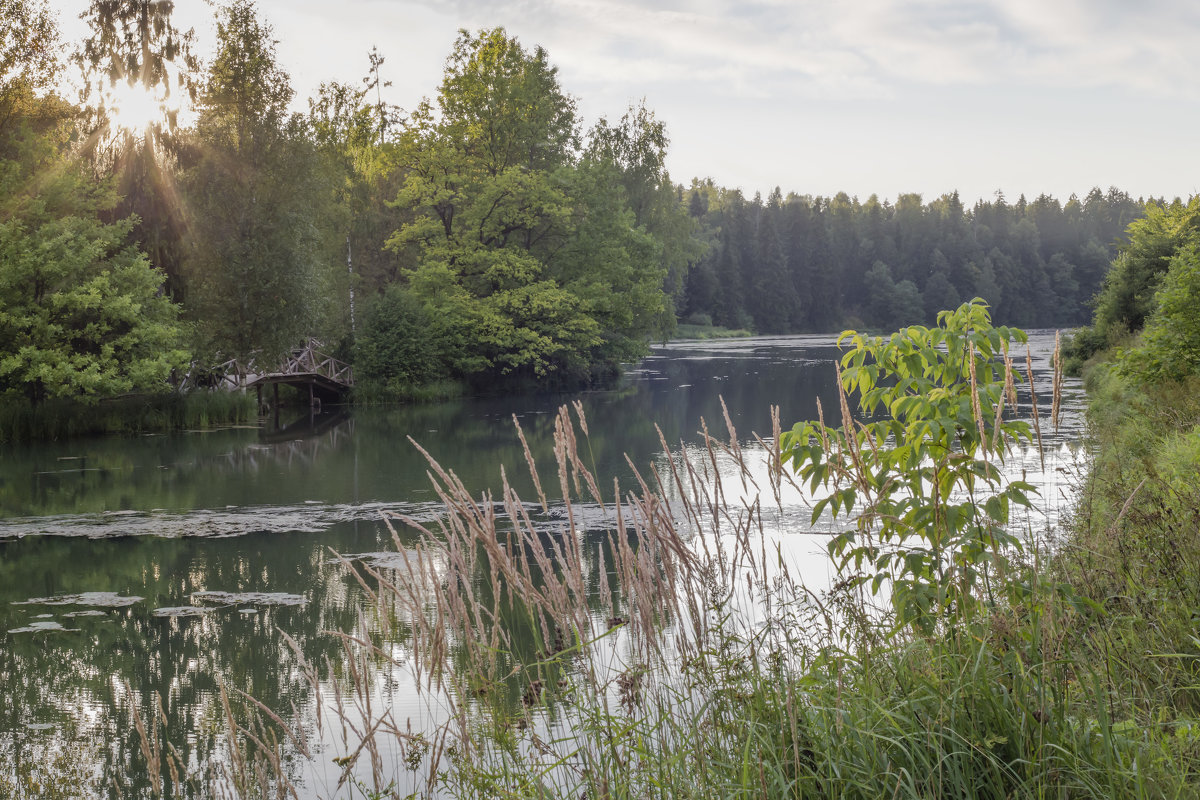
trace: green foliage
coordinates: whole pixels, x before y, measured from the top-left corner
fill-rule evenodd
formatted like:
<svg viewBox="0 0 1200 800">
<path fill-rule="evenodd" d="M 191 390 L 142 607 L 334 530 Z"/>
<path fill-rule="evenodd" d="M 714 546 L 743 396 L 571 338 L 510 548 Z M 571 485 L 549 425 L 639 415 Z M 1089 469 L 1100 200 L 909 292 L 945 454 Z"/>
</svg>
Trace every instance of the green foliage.
<svg viewBox="0 0 1200 800">
<path fill-rule="evenodd" d="M 277 65 L 270 27 L 258 19 L 253 3 L 241 0 L 223 8 L 217 25 L 218 48 L 201 95 L 196 134 L 183 180 L 195 244 L 185 263 L 188 292 L 188 316 L 195 324 L 199 350 L 214 361 L 217 354 L 246 360 L 255 355 L 268 366 L 306 336 L 319 335 L 335 341 L 345 334 L 344 272 L 335 253 L 336 240 L 322 223 L 333 199 L 328 174 L 299 123 L 287 120 L 287 107 L 292 95 L 288 75 Z"/>
<path fill-rule="evenodd" d="M 823 487 L 827 493 L 813 506 L 814 521 L 827 509 L 837 516 L 852 516 L 856 526 L 833 539 L 829 548 L 854 585 L 868 585 L 873 595 L 888 584 L 898 625 L 932 631 L 941 621 L 969 618 L 977 608 L 977 591 L 1000 552 L 1020 544 L 1005 528 L 1012 505 L 1028 505 L 1029 483 L 1004 481 L 998 467 L 1010 442 L 1030 439 L 1029 423 L 1003 418 L 1004 404 L 1015 405 L 1014 378 L 1008 358 L 1009 343 L 1027 339 L 1021 330 L 992 326 L 986 306 L 979 298 L 954 310 L 938 314 L 938 327 L 911 326 L 886 338 L 868 338 L 850 331 L 838 338 L 852 347 L 842 358 L 838 385 L 844 394 L 858 393 L 858 408 L 864 415 L 886 415 L 864 423 L 853 419 L 843 393 L 841 427 L 835 428 L 822 421 L 799 423 L 782 438 L 782 455 L 814 492 Z"/>
<path fill-rule="evenodd" d="M 165 291 L 178 301 L 183 299 L 185 287 L 181 271 L 186 225 L 174 183 L 175 157 L 179 148 L 179 111 L 196 98 L 199 62 L 193 51 L 194 33 L 177 30 L 172 19 L 175 3 L 152 0 L 93 0 L 81 16 L 90 31 L 71 60 L 80 68 L 83 85 L 79 125 L 82 133 L 81 152 L 90 162 L 96 174 L 114 178 L 119 200 L 105 220 L 137 217 L 129 237 L 167 277 Z M 137 96 L 153 103 L 155 113 L 152 119 L 122 118 L 123 106 Z"/>
<path fill-rule="evenodd" d="M 1200 240 L 1200 195 L 1185 204 L 1177 200 L 1173 204 L 1153 203 L 1147 205 L 1145 217 L 1129 224 L 1126 234 L 1128 241 L 1114 261 L 1097 301 L 1093 324 L 1076 332 L 1068 346 L 1067 354 L 1071 367 L 1076 371 L 1103 350 L 1124 345 L 1131 334 L 1137 334 L 1157 309 L 1159 287 L 1181 251 L 1194 250 Z M 1179 312 L 1174 311 L 1170 322 L 1161 318 L 1157 321 L 1159 345 L 1153 355 L 1149 355 L 1148 375 L 1179 374 L 1180 364 L 1167 364 L 1163 361 L 1171 347 L 1161 339 L 1168 329 L 1181 323 Z M 1175 303 L 1185 302 L 1189 291 L 1186 278 L 1179 277 L 1171 290 Z M 1180 272 L 1188 269 L 1181 263 Z"/>
<path fill-rule="evenodd" d="M 1145 217 L 1130 224 L 1127 230 L 1128 243 L 1121 251 L 1105 281 L 1103 291 L 1098 300 L 1094 324 L 1097 330 L 1106 331 L 1118 325 L 1132 332 L 1140 329 L 1155 307 L 1154 296 L 1162 277 L 1169 268 L 1172 257 L 1183 247 L 1200 242 L 1200 197 L 1194 197 L 1186 204 L 1148 204 Z"/>
<path fill-rule="evenodd" d="M 963 298 L 979 296 L 988 302 L 996 319 L 1009 324 L 1044 326 L 1081 323 L 1116 250 L 1113 243 L 1147 204 L 1114 189 L 1068 200 L 1065 205 L 1048 195 L 1011 204 L 1001 198 L 966 209 L 955 192 L 924 203 L 918 194 L 902 194 L 893 204 L 871 195 L 865 202 L 842 193 L 826 198 L 774 192 L 766 199 L 743 197 L 739 191 L 720 188 L 711 181 L 693 181 L 687 201 L 695 226 L 693 238 L 709 246 L 687 273 L 678 308 L 680 317 L 707 312 L 720 324 L 766 330 L 825 331 L 855 317 L 871 327 L 889 329 L 915 322 L 932 323 L 938 309 L 957 307 Z M 886 264 L 886 277 L 877 269 Z"/>
<path fill-rule="evenodd" d="M 614 159 L 626 157 L 629 171 L 641 171 L 641 161 L 657 152 L 651 135 L 649 156 L 617 135 L 579 165 L 574 103 L 558 86 L 557 72 L 542 49 L 527 51 L 500 28 L 473 35 L 462 31 L 449 59 L 436 106 L 426 100 L 412 113 L 398 149 L 407 176 L 395 204 L 414 216 L 390 238 L 388 247 L 417 263 L 407 272 L 409 286 L 433 317 L 443 322 L 456 355 L 453 367 L 458 375 L 526 375 L 541 378 L 553 372 L 582 375 L 600 360 L 632 358 L 644 352 L 647 335 L 663 323 L 665 305 L 662 289 L 666 255 L 662 244 L 638 225 L 623 182 L 628 176 Z"/>
<path fill-rule="evenodd" d="M 96 220 L 74 217 L 33 221 L 29 230 L 13 221 L 0 224 L 0 338 L 6 343 L 0 356 L 0 392 L 20 392 L 36 403 L 53 396 L 86 399 L 162 387 L 170 370 L 186 361 L 173 305 L 158 293 L 163 279 L 143 257 L 123 244 L 130 225 L 104 225 Z"/>
<path fill-rule="evenodd" d="M 671 337 L 675 339 L 689 339 L 700 340 L 730 338 L 746 338 L 753 335 L 750 331 L 743 329 L 736 330 L 712 325 L 711 322 L 707 324 L 696 324 L 684 322 L 678 324 Z"/>
<path fill-rule="evenodd" d="M 1088 373 L 1090 450 L 1089 473 L 1081 489 L 1068 546 L 1059 551 L 1052 569 L 1102 612 L 1088 625 L 1071 630 L 1070 647 L 1092 663 L 1101 664 L 1115 687 L 1113 693 L 1118 715 L 1135 717 L 1147 723 L 1193 719 L 1200 714 L 1200 642 L 1196 634 L 1196 609 L 1200 607 L 1200 435 L 1200 377 L 1149 384 L 1102 363 Z"/>
<path fill-rule="evenodd" d="M 44 135 L 26 124 L 7 130 L 0 149 L 16 157 L 4 161 L 0 173 L 0 271 L 0 394 L 18 395 L 35 404 L 50 398 L 70 398 L 89 403 L 108 395 L 163 388 L 170 369 L 186 361 L 175 307 L 159 293 L 163 278 L 138 251 L 126 244 L 132 220 L 105 225 L 98 217 L 115 199 L 66 160 L 57 130 Z"/>
<path fill-rule="evenodd" d="M 644 103 L 629 108 L 616 125 L 602 117 L 589 133 L 585 156 L 588 160 L 615 168 L 626 201 L 633 214 L 634 224 L 654 238 L 663 274 L 663 287 L 674 310 L 682 306 L 685 278 L 691 266 L 706 252 L 708 244 L 699 238 L 696 221 L 688 214 L 678 189 L 672 182 L 664 164 L 669 140 L 665 126 Z M 664 333 L 674 324 L 673 313 L 663 320 Z"/>
<path fill-rule="evenodd" d="M 355 350 L 356 379 L 367 394 L 402 396 L 418 386 L 446 378 L 454 357 L 446 334 L 440 323 L 426 312 L 424 305 L 403 287 L 392 285 L 368 308 Z"/>
<path fill-rule="evenodd" d="M 170 95 L 173 82 L 176 90 L 188 92 L 191 88 L 191 74 L 197 67 L 197 62 L 190 49 L 192 34 L 178 31 L 173 25 L 171 19 L 174 3 L 151 0 L 93 0 L 82 16 L 92 30 L 75 59 L 89 81 L 85 91 L 98 93 L 101 105 L 107 100 L 107 91 L 119 81 L 146 89 L 162 88 L 164 97 Z"/>
<path fill-rule="evenodd" d="M 1200 242 L 1191 242 L 1179 248 L 1171 257 L 1168 269 L 1154 298 L 1153 310 L 1147 319 L 1140 346 L 1124 352 L 1119 359 L 1122 370 L 1146 382 L 1179 381 L 1200 372 Z"/>
<path fill-rule="evenodd" d="M 337 83 L 322 84 L 316 98 L 309 99 L 308 132 L 327 164 L 336 212 L 328 222 L 344 232 L 345 258 L 356 279 L 353 285 L 378 290 L 399 278 L 399 260 L 383 247 L 397 224 L 397 212 L 388 205 L 396 195 L 403 176 L 395 168 L 395 143 L 383 138 L 389 128 L 397 124 L 395 109 L 381 102 L 370 104 L 367 96 L 368 82 L 363 88 Z M 378 85 L 377 69 L 384 59 L 372 54 L 374 83 Z"/>
<path fill-rule="evenodd" d="M 57 25 L 44 0 L 0 0 L 0 136 L 12 122 L 22 97 L 27 97 L 35 90 L 49 89 L 59 69 Z"/>
</svg>

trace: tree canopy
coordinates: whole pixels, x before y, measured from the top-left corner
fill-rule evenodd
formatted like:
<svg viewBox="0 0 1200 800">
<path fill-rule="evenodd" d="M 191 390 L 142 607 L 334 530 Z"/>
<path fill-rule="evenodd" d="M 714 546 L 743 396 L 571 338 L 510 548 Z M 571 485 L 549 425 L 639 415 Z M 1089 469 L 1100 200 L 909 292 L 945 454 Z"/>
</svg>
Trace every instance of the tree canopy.
<svg viewBox="0 0 1200 800">
<path fill-rule="evenodd" d="M 1127 224 L 1141 216 L 1145 204 L 1113 188 L 1107 194 L 1095 189 L 1082 200 L 1073 196 L 1064 204 L 1047 195 L 1010 204 L 1002 198 L 965 208 L 955 192 L 926 203 L 916 194 L 901 195 L 894 204 L 871 197 L 864 202 L 841 193 L 829 198 L 774 192 L 766 202 L 757 196 L 748 202 L 740 191 L 721 188 L 710 181 L 694 181 L 687 197 L 690 213 L 715 244 L 686 275 L 679 317 L 708 316 L 722 326 L 751 328 L 764 333 L 828 330 L 853 324 L 887 328 L 914 322 L 931 322 L 937 311 L 976 296 L 987 300 L 997 320 L 1028 327 L 1083 323 Z"/>
<path fill-rule="evenodd" d="M 20 397 L 35 404 L 49 398 L 64 397 L 90 402 L 102 397 L 164 386 L 169 371 L 186 360 L 177 308 L 160 292 L 164 278 L 128 240 L 134 219 L 108 223 L 100 218 L 117 200 L 105 182 L 98 181 L 70 155 L 70 114 L 62 101 L 51 95 L 25 96 L 26 109 L 18 120 L 0 127 L 0 315 L 0 398 Z M 5 81 L 5 90 L 30 76 L 20 74 Z"/>
<path fill-rule="evenodd" d="M 278 65 L 271 30 L 248 0 L 236 0 L 222 9 L 217 26 L 218 50 L 206 77 L 198 104 L 198 116 L 181 181 L 190 217 L 190 245 L 185 258 L 189 313 L 201 334 L 196 347 L 207 357 L 261 358 L 265 367 L 305 337 L 318 334 L 331 310 L 330 284 L 336 264 L 330 232 L 321 222 L 330 202 L 324 168 L 299 119 L 291 119 L 287 109 L 293 93 L 287 73 Z"/>
<path fill-rule="evenodd" d="M 412 255 L 406 278 L 412 291 L 459 345 L 453 365 L 460 374 L 526 374 L 538 377 L 560 370 L 584 375 L 595 363 L 639 355 L 648 335 L 662 324 L 664 267 L 661 248 L 631 210 L 619 152 L 598 146 L 584 158 L 573 100 L 560 88 L 556 72 L 543 48 L 526 49 L 502 29 L 459 34 L 436 100 L 422 102 L 411 115 L 400 137 L 399 162 L 406 175 L 395 206 L 413 213 L 387 243 L 395 253 Z M 660 176 L 656 170 L 642 180 L 657 190 Z"/>
<path fill-rule="evenodd" d="M 1186 272 L 1164 279 L 1199 229 L 1197 206 L 1136 200 L 1115 189 L 1061 201 L 1048 196 L 963 204 L 955 192 L 927 201 L 914 193 L 887 200 L 772 192 L 764 199 L 702 179 L 681 187 L 667 173 L 669 138 L 665 123 L 642 101 L 586 127 L 549 54 L 496 28 L 459 32 L 434 92 L 406 113 L 385 102 L 387 60 L 377 47 L 367 52 L 362 84 L 324 83 L 300 114 L 269 23 L 251 0 L 230 0 L 217 7 L 215 56 L 202 66 L 193 56 L 194 33 L 177 29 L 171 0 L 91 0 L 82 16 L 90 31 L 72 53 L 58 45 L 54 15 L 43 0 L 0 0 L 0 182 L 7 193 L 3 209 L 7 330 L 44 355 L 7 361 L 5 390 L 39 398 L 57 391 L 92 396 L 149 385 L 182 355 L 213 364 L 231 356 L 269 366 L 305 338 L 315 335 L 343 357 L 361 359 L 359 377 L 383 387 L 448 379 L 479 387 L 515 381 L 577 385 L 614 374 L 672 331 L 678 319 L 774 334 L 930 322 L 938 310 L 983 297 L 997 322 L 1028 326 L 1084 322 L 1095 297 L 1099 331 L 1129 331 L 1154 318 L 1157 331 L 1177 331 L 1165 314 L 1191 292 Z M 117 129 L 117 89 L 141 91 L 160 111 L 143 129 Z M 78 104 L 54 95 L 63 61 L 80 67 L 86 89 Z M 194 117 L 176 117 L 169 99 L 195 101 Z M 142 344 L 158 338 L 164 357 L 151 365 Z M 1133 225 L 1112 274 L 1104 278 L 1127 226 Z M 109 373 L 87 360 L 112 355 L 115 372 Z"/>
</svg>

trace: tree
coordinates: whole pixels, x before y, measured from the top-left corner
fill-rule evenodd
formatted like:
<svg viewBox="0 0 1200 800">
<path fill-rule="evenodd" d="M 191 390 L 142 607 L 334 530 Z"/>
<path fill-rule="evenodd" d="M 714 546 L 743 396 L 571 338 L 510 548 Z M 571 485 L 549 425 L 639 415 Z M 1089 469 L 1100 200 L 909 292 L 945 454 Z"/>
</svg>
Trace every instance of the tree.
<svg viewBox="0 0 1200 800">
<path fill-rule="evenodd" d="M 764 333 L 785 333 L 791 329 L 792 321 L 799 316 L 798 297 L 793 285 L 777 222 L 782 219 L 782 202 L 779 189 L 775 188 L 761 217 L 755 239 L 756 267 L 751 274 L 752 300 L 748 309 L 754 320 L 756 329 Z"/>
<path fill-rule="evenodd" d="M 881 324 L 890 327 L 894 316 L 894 301 L 896 293 L 896 285 L 889 266 L 881 261 L 876 261 L 865 277 L 867 300 L 865 308 L 868 318 Z"/>
<path fill-rule="evenodd" d="M 664 290 L 672 302 L 673 309 L 682 306 L 685 278 L 688 270 L 705 252 L 705 243 L 696 236 L 696 226 L 677 188 L 672 182 L 665 166 L 666 154 L 669 141 L 665 126 L 643 102 L 631 106 L 615 126 L 602 117 L 589 134 L 585 156 L 595 161 L 609 164 L 619 171 L 621 184 L 636 226 L 644 229 L 661 245 L 659 257 L 665 276 Z M 673 328 L 675 314 L 671 314 L 666 327 Z"/>
<path fill-rule="evenodd" d="M 259 20 L 253 2 L 236 0 L 221 11 L 217 27 L 217 50 L 200 97 L 196 134 L 190 145 L 191 165 L 183 178 L 191 215 L 194 246 L 187 255 L 188 313 L 196 324 L 199 350 L 210 359 L 220 354 L 245 359 L 257 355 L 268 364 L 306 336 L 324 333 L 337 337 L 345 333 L 344 321 L 330 322 L 330 307 L 343 310 L 346 305 L 329 299 L 347 296 L 335 281 L 344 274 L 334 250 L 333 233 L 323 225 L 330 217 L 330 176 L 299 120 L 288 119 L 287 107 L 292 95 L 288 74 L 278 66 L 270 26 Z"/>
<path fill-rule="evenodd" d="M 644 349 L 644 338 L 661 318 L 663 308 L 661 254 L 636 226 L 612 160 L 580 157 L 574 101 L 559 88 L 557 72 L 541 47 L 528 51 L 500 28 L 472 34 L 462 30 L 451 54 L 435 105 L 425 99 L 410 116 L 399 145 L 400 164 L 407 172 L 396 205 L 414 216 L 388 240 L 393 251 L 412 254 L 417 264 L 407 272 L 409 284 L 433 316 L 448 325 L 451 340 L 461 342 L 455 367 L 460 374 L 526 374 L 541 378 L 556 370 L 581 374 L 597 362 L 627 357 Z M 646 291 L 648 277 L 655 289 Z"/>
<path fill-rule="evenodd" d="M 307 123 L 311 136 L 334 179 L 331 185 L 332 199 L 339 212 L 331 224 L 343 231 L 346 263 L 354 278 L 352 286 L 379 290 L 398 279 L 399 261 L 394 254 L 385 251 L 384 244 L 395 228 L 397 212 L 387 205 L 397 194 L 401 177 L 396 167 L 395 143 L 381 139 L 390 124 L 397 124 L 396 108 L 380 102 L 368 103 L 368 90 L 379 81 L 377 71 L 384 59 L 372 50 L 372 73 L 364 87 L 335 83 L 322 84 L 316 97 L 310 99 Z"/>
<path fill-rule="evenodd" d="M 367 308 L 362 331 L 355 345 L 355 363 L 359 384 L 395 396 L 414 386 L 448 376 L 447 349 L 437 321 L 427 314 L 423 304 L 402 286 L 392 285 L 382 295 L 376 296 Z"/>
<path fill-rule="evenodd" d="M 193 94 L 192 74 L 199 64 L 191 53 L 192 32 L 179 32 L 170 21 L 175 3 L 170 0 L 93 0 L 82 16 L 93 32 L 75 58 L 90 80 L 84 90 L 86 100 L 94 92 L 101 107 L 112 100 L 111 90 L 119 81 L 149 91 L 158 90 L 157 98 L 163 106 L 165 120 L 173 126 L 177 120 L 166 102 L 174 90 Z"/>
<path fill-rule="evenodd" d="M 1120 363 L 1123 370 L 1149 382 L 1169 380 L 1178 381 L 1200 373 L 1200 252 L 1200 244 L 1193 241 L 1184 245 L 1170 258 L 1169 267 L 1154 298 L 1154 310 L 1147 318 L 1141 345 L 1122 354 Z"/>
<path fill-rule="evenodd" d="M 1166 205 L 1152 204 L 1146 207 L 1146 217 L 1130 224 L 1127 229 L 1128 243 L 1121 251 L 1106 279 L 1097 305 L 1094 326 L 1098 332 L 1105 333 L 1111 330 L 1137 331 L 1154 309 L 1155 293 L 1163 276 L 1168 270 L 1172 258 L 1181 248 L 1200 241 L 1200 197 L 1195 197 L 1187 204 Z"/>
<path fill-rule="evenodd" d="M 60 67 L 57 55 L 58 33 L 57 26 L 44 0 L 0 0 L 0 136 L 4 136 L 10 125 L 22 120 L 31 109 L 30 101 L 35 90 L 45 90 L 51 87 Z"/>
<path fill-rule="evenodd" d="M 0 311 L 0 395 L 18 395 L 35 404 L 56 396 L 89 402 L 108 395 L 163 388 L 169 371 L 186 360 L 175 308 L 161 292 L 163 275 L 152 268 L 145 256 L 126 242 L 133 220 L 105 224 L 98 216 L 114 205 L 116 197 L 65 157 L 70 130 L 62 127 L 44 133 L 29 125 L 12 125 L 0 133 L 0 152 L 21 154 L 19 158 L 5 158 L 0 169 Z M 41 101 L 57 107 L 57 99 Z"/>
<path fill-rule="evenodd" d="M 932 255 L 929 276 L 921 294 L 924 300 L 925 320 L 936 318 L 937 312 L 942 309 L 959 307 L 961 301 L 958 292 L 949 278 L 950 267 L 946 258 L 940 249 L 935 248 Z"/>
</svg>

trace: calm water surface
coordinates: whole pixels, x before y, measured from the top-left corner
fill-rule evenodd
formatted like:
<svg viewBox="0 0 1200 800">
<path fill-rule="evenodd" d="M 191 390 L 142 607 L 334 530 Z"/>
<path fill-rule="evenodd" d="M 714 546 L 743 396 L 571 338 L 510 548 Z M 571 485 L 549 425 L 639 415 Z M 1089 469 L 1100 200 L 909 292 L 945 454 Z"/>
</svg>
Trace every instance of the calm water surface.
<svg viewBox="0 0 1200 800">
<path fill-rule="evenodd" d="M 359 619 L 363 591 L 336 554 L 385 566 L 396 550 L 380 516 L 384 509 L 432 520 L 439 509 L 414 439 L 477 494 L 499 488 L 501 466 L 526 501 L 535 498 L 512 419 L 517 416 L 538 462 L 550 467 L 555 409 L 579 399 L 590 427 L 589 455 L 602 485 L 634 485 L 626 457 L 648 476 L 664 465 L 656 426 L 671 445 L 700 446 L 702 421 L 723 434 L 722 396 L 743 444 L 753 453 L 752 431 L 771 432 L 769 406 L 778 404 L 784 426 L 817 416 L 816 400 L 836 409 L 832 360 L 837 352 L 830 337 L 802 336 L 672 344 L 658 348 L 615 389 L 574 395 L 465 399 L 434 406 L 356 409 L 350 414 L 282 420 L 283 430 L 249 427 L 174 435 L 70 441 L 0 451 L 0 775 L 13 774 L 51 748 L 64 752 L 125 797 L 143 796 L 148 789 L 130 709 L 152 719 L 158 693 L 168 738 L 194 767 L 219 757 L 222 727 L 218 685 L 236 686 L 311 728 L 315 713 L 312 689 L 279 631 L 290 633 L 310 664 L 339 659 L 339 641 L 323 631 L 352 629 Z M 1042 488 L 1042 501 L 1032 527 L 1049 527 L 1067 503 L 1080 423 L 1081 389 L 1069 380 L 1064 426 L 1048 440 L 1046 468 L 1034 451 L 1020 451 L 1008 467 Z M 767 534 L 793 556 L 808 581 L 817 586 L 828 580 L 823 531 L 812 531 L 801 499 L 786 497 L 767 519 Z M 401 669 L 384 682 L 398 719 L 427 719 L 438 714 L 418 700 Z M 1051 333 L 1031 336 L 1042 412 L 1049 408 Z M 293 765 L 313 797 L 329 795 L 339 770 L 318 765 Z"/>
</svg>

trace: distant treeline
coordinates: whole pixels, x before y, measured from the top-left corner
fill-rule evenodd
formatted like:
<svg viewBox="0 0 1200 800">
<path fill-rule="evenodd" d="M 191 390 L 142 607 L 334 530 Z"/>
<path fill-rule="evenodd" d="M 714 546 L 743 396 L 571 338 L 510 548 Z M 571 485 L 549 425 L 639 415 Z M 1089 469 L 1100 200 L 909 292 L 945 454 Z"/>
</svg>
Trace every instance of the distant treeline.
<svg viewBox="0 0 1200 800">
<path fill-rule="evenodd" d="M 782 194 L 778 188 L 764 202 L 759 195 L 748 201 L 739 191 L 720 188 L 711 181 L 697 182 L 680 196 L 709 246 L 705 255 L 689 269 L 676 308 L 681 320 L 773 333 L 832 330 L 848 325 L 888 328 L 934 319 L 936 312 L 977 296 L 987 300 L 998 323 L 1030 327 L 1082 325 L 1090 318 L 1089 303 L 1098 291 L 1128 224 L 1144 215 L 1146 203 L 1114 188 L 1105 193 L 1095 188 L 1082 200 L 1073 195 L 1064 204 L 1049 195 L 1008 203 L 1003 196 L 965 208 L 956 191 L 926 204 L 918 194 L 902 194 L 894 204 L 873 195 L 863 203 L 842 193 L 830 198 Z"/>
</svg>

